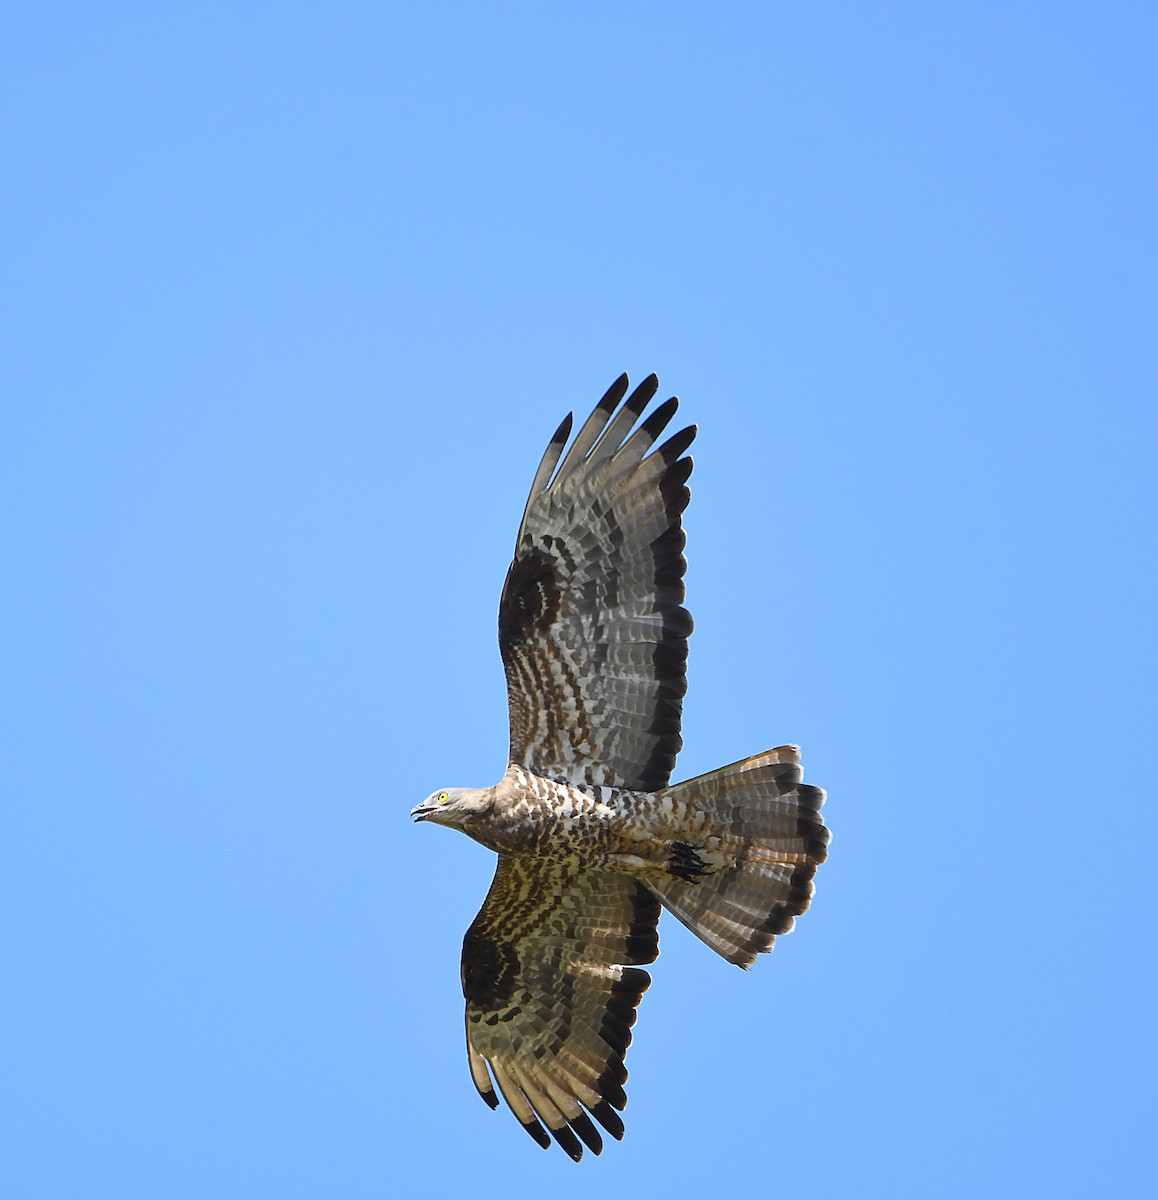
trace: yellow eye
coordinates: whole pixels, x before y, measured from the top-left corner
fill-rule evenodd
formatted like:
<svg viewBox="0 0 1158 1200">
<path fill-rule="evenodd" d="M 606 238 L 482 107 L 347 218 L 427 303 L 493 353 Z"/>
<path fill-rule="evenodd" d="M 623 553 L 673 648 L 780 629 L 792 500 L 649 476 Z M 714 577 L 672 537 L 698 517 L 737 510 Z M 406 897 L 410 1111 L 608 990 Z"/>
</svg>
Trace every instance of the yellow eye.
<svg viewBox="0 0 1158 1200">
<path fill-rule="evenodd" d="M 449 795 L 447 791 L 442 791 L 438 793 L 437 800 L 440 804 L 445 803 L 449 800 Z"/>
</svg>

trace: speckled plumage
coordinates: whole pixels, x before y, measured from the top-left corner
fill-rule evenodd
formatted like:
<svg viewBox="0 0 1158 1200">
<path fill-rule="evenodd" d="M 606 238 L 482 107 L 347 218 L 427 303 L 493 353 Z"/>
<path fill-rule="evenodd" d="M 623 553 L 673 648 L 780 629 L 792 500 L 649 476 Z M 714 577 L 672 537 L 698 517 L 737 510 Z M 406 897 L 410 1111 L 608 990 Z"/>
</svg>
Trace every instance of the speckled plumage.
<svg viewBox="0 0 1158 1200">
<path fill-rule="evenodd" d="M 464 939 L 462 973 L 470 1070 L 478 1090 L 493 1108 L 497 1088 L 529 1133 L 544 1147 L 554 1138 L 574 1160 L 603 1146 L 595 1121 L 616 1139 L 623 1135 L 625 1056 L 638 1003 L 651 978 L 640 966 L 656 959 L 661 904 L 727 960 L 747 968 L 810 903 L 813 875 L 827 853 L 828 834 L 819 813 L 825 792 L 803 782 L 797 747 L 783 746 L 675 786 L 668 786 L 680 739 L 690 616 L 684 606 L 682 513 L 689 500 L 691 426 L 652 449 L 678 407 L 673 397 L 638 421 L 659 386 L 653 374 L 628 397 L 626 375 L 614 383 L 563 456 L 572 423 L 567 417 L 549 444 L 532 485 L 500 603 L 499 634 L 510 708 L 510 766 L 493 788 L 442 790 L 413 810 L 415 817 L 458 828 L 500 855 L 488 897 Z"/>
</svg>

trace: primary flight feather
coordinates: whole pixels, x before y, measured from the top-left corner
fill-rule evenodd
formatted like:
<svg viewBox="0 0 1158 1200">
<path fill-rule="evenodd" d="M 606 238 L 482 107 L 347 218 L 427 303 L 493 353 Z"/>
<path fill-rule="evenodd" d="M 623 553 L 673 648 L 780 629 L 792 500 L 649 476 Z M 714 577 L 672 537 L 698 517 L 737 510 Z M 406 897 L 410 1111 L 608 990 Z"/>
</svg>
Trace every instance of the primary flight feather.
<svg viewBox="0 0 1158 1200">
<path fill-rule="evenodd" d="M 617 1139 L 623 1135 L 625 1057 L 639 1002 L 651 979 L 641 965 L 656 960 L 661 905 L 726 959 L 746 968 L 807 909 L 829 836 L 819 813 L 825 792 L 803 782 L 797 746 L 780 747 L 675 786 L 668 786 L 678 750 L 691 617 L 685 608 L 682 514 L 689 500 L 691 425 L 654 448 L 678 407 L 673 397 L 639 420 L 659 387 L 653 374 L 630 394 L 626 374 L 613 384 L 568 447 L 570 415 L 555 433 L 536 472 L 499 604 L 499 642 L 507 681 L 510 721 L 509 767 L 494 787 L 442 789 L 411 811 L 414 818 L 458 828 L 500 855 L 492 886 L 463 943 L 462 970 L 469 1067 L 486 1103 L 497 1107 L 496 1087 L 530 1135 L 546 1148 L 553 1138 L 574 1159 L 603 1147 L 598 1126 Z"/>
</svg>

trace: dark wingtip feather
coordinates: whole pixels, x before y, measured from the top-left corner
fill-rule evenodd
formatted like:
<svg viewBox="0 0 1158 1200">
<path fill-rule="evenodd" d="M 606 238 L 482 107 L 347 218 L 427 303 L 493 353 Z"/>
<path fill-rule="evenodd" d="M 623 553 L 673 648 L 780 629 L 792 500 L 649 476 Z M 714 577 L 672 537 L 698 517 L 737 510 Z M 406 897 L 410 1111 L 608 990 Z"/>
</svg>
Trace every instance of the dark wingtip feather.
<svg viewBox="0 0 1158 1200">
<path fill-rule="evenodd" d="M 642 411 L 658 390 L 659 384 L 658 376 L 653 372 L 646 377 L 634 390 L 627 404 L 637 413 Z"/>
<path fill-rule="evenodd" d="M 610 1135 L 617 1140 L 622 1140 L 625 1128 L 623 1120 L 607 1101 L 601 1101 L 589 1110 L 595 1118 Z"/>
<path fill-rule="evenodd" d="M 574 1162 L 580 1161 L 583 1155 L 583 1146 L 568 1125 L 564 1125 L 558 1128 L 552 1128 L 551 1133 L 559 1145 Z"/>
<path fill-rule="evenodd" d="M 603 420 L 600 424 L 600 432 L 602 432 L 603 425 L 612 412 L 617 408 L 625 395 L 629 386 L 629 378 L 625 371 L 614 381 L 601 398 L 588 421 L 597 418 L 598 414 L 603 413 Z M 587 446 L 585 453 L 591 449 Z"/>
<path fill-rule="evenodd" d="M 611 415 L 620 404 L 629 386 L 628 375 L 625 373 L 620 375 L 606 391 L 585 423 L 583 430 L 595 422 L 598 430 L 591 438 L 589 443 L 582 452 L 585 456 L 597 440 Z"/>
<path fill-rule="evenodd" d="M 695 439 L 699 428 L 693 424 L 676 433 L 660 446 L 657 451 L 667 463 L 671 463 L 675 461 L 685 452 Z"/>
<path fill-rule="evenodd" d="M 602 1102 L 609 1104 L 613 1108 L 623 1111 L 627 1102 L 626 1093 L 623 1086 L 627 1078 L 627 1073 L 621 1061 L 608 1064 L 603 1074 L 596 1083 L 596 1089 L 602 1098 Z"/>
<path fill-rule="evenodd" d="M 685 457 L 676 461 L 668 468 L 661 485 L 668 510 L 673 513 L 682 513 L 690 500 L 690 491 L 683 486 L 691 474 L 694 465 L 691 457 Z"/>
<path fill-rule="evenodd" d="M 540 1123 L 536 1120 L 532 1119 L 531 1121 L 525 1122 L 519 1121 L 521 1125 L 538 1145 L 545 1149 L 549 1149 L 551 1142 L 551 1137 Z"/>
<path fill-rule="evenodd" d="M 655 440 L 663 430 L 671 419 L 678 407 L 678 398 L 671 397 L 656 408 L 641 425 L 640 429 L 647 436 L 649 444 Z"/>
<path fill-rule="evenodd" d="M 586 1113 L 581 1112 L 577 1117 L 569 1119 L 570 1126 L 578 1135 L 586 1146 L 595 1155 L 602 1153 L 603 1141 L 598 1131 Z"/>
<path fill-rule="evenodd" d="M 550 445 L 560 445 L 565 443 L 570 434 L 573 422 L 573 415 L 570 411 L 562 421 L 550 440 Z"/>
</svg>

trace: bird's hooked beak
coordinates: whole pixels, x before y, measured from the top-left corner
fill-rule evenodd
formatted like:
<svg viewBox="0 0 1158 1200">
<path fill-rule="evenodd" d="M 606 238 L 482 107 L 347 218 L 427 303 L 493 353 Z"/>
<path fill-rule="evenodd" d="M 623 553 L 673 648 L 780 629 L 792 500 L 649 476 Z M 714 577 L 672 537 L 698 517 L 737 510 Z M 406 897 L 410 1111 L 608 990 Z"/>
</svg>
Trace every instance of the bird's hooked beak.
<svg viewBox="0 0 1158 1200">
<path fill-rule="evenodd" d="M 424 802 L 411 809 L 410 814 L 414 822 L 425 820 L 434 809 L 434 806 Z"/>
</svg>

